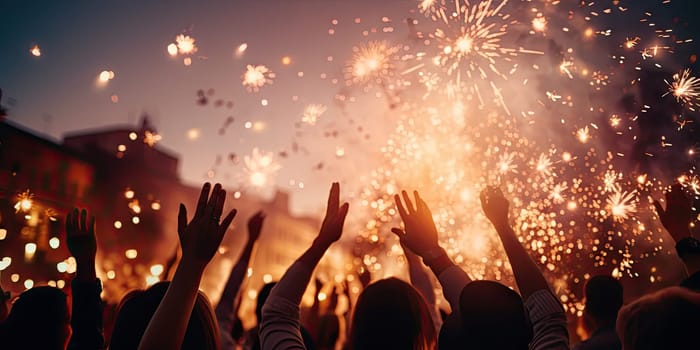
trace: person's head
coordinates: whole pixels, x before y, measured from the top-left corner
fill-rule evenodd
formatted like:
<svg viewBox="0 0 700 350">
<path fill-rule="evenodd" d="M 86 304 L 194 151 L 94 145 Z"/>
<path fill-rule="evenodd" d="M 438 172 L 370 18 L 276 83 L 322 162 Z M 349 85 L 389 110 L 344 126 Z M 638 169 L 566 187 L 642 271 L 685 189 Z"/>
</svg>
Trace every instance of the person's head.
<svg viewBox="0 0 700 350">
<path fill-rule="evenodd" d="M 459 320 L 449 316 L 441 332 L 439 348 L 452 349 L 463 349 L 466 343 L 472 349 L 501 349 L 506 350 L 527 349 L 533 335 L 532 327 L 521 298 L 515 291 L 499 283 L 491 281 L 474 281 L 465 286 L 460 295 L 460 301 Z"/>
<path fill-rule="evenodd" d="M 262 309 L 271 291 L 277 282 L 265 283 L 258 293 L 257 297 L 256 312 L 257 322 L 259 323 L 262 319 Z"/>
<path fill-rule="evenodd" d="M 3 348 L 14 349 L 65 349 L 71 334 L 70 321 L 70 315 L 67 303 L 67 297 L 65 293 L 54 287 L 43 286 L 29 289 L 21 294 L 16 300 L 3 326 L 2 342 Z"/>
<path fill-rule="evenodd" d="M 336 344 L 340 335 L 340 322 L 338 316 L 335 314 L 330 313 L 324 315 L 320 317 L 319 321 L 319 325 L 317 341 L 316 345 L 318 349 L 336 349 Z"/>
<path fill-rule="evenodd" d="M 129 293 L 120 304 L 110 342 L 110 350 L 129 349 L 136 349 L 149 323 L 165 294 L 171 282 L 160 282 L 143 291 Z M 206 297 L 200 292 L 197 297 L 187 328 L 181 349 L 220 349 L 218 327 L 211 306 Z"/>
<path fill-rule="evenodd" d="M 356 303 L 351 329 L 350 344 L 353 349 L 431 349 L 435 347 L 436 341 L 435 328 L 425 301 L 421 295 L 410 285 L 396 278 L 388 278 L 371 284 L 363 290 Z"/>
<path fill-rule="evenodd" d="M 623 287 L 617 279 L 607 275 L 599 275 L 593 277 L 586 282 L 584 294 L 585 300 L 584 318 L 591 329 L 588 331 L 594 331 L 599 328 L 615 324 L 618 312 L 623 303 Z"/>
<path fill-rule="evenodd" d="M 643 297 L 622 308 L 619 312 L 617 320 L 617 332 L 625 350 L 678 349 L 688 349 L 697 347 L 698 330 L 700 329 L 700 294 L 680 287 L 671 287 Z"/>
</svg>

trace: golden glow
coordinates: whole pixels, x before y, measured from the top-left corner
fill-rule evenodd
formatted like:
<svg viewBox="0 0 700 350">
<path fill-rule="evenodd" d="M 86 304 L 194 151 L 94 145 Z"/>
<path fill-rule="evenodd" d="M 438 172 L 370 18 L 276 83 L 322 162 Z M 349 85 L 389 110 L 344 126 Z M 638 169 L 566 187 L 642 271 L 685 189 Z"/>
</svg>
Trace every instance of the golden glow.
<svg viewBox="0 0 700 350">
<path fill-rule="evenodd" d="M 155 264 L 150 267 L 150 273 L 154 276 L 159 276 L 163 273 L 164 269 L 163 265 L 159 264 Z"/>
<path fill-rule="evenodd" d="M 38 57 L 42 56 L 41 55 L 41 51 L 39 46 L 38 45 L 34 45 L 30 50 L 30 52 L 33 56 Z"/>
<path fill-rule="evenodd" d="M 532 20 L 532 25 L 533 29 L 537 32 L 544 32 L 546 28 L 547 22 L 545 18 L 540 16 L 541 17 L 537 17 Z"/>
<path fill-rule="evenodd" d="M 25 246 L 25 252 L 24 257 L 25 255 L 25 260 L 29 261 L 33 258 L 35 254 L 37 249 L 37 245 L 34 243 L 26 243 Z"/>
<path fill-rule="evenodd" d="M 129 249 L 124 252 L 126 258 L 131 260 L 135 259 L 138 255 L 138 251 L 135 249 Z"/>
<path fill-rule="evenodd" d="M 177 44 L 173 43 L 172 43 L 167 46 L 167 51 L 170 56 L 176 56 L 178 53 L 178 48 Z"/>
</svg>

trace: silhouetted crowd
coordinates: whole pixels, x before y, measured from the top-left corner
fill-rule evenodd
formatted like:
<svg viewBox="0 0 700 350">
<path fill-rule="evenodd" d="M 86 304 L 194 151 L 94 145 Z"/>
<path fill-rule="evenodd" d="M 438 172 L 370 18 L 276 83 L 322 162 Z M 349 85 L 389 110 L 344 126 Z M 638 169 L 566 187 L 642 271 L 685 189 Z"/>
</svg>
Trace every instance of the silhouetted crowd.
<svg viewBox="0 0 700 350">
<path fill-rule="evenodd" d="M 213 187 L 205 183 L 194 212 L 189 215 L 184 205 L 179 206 L 178 233 L 182 254 L 171 281 L 157 283 L 147 289 L 129 292 L 120 302 L 107 344 L 103 327 L 102 285 L 95 272 L 96 241 L 94 217 L 88 217 L 87 211 L 75 209 L 66 218 L 67 245 L 77 264 L 76 275 L 72 281 L 70 298 L 59 288 L 41 286 L 26 290 L 9 305 L 5 299 L 0 307 L 0 349 L 69 349 L 73 350 L 122 349 L 160 350 L 181 349 L 481 349 L 570 349 L 565 310 L 536 264 L 522 245 L 508 220 L 509 202 L 498 188 L 488 187 L 480 195 L 483 211 L 496 230 L 512 268 L 517 286 L 517 292 L 496 281 L 474 280 L 452 260 L 438 242 L 438 232 L 430 210 L 417 191 L 411 196 L 405 191 L 394 197 L 403 226 L 392 230 L 399 238 L 409 266 L 410 283 L 392 277 L 373 281 L 365 269 L 357 276 L 363 288 L 355 301 L 346 280 L 327 294 L 325 308 L 320 305 L 322 282 L 315 280 L 317 297 L 302 318 L 301 301 L 318 263 L 332 244 L 340 239 L 350 204 L 341 202 L 339 183 L 331 186 L 325 217 L 318 234 L 311 245 L 288 269 L 278 282 L 265 284 L 258 293 L 256 310 L 257 326 L 245 331 L 238 316 L 240 292 L 254 248 L 262 230 L 265 216 L 261 211 L 248 220 L 248 239 L 228 278 L 218 305 L 214 308 L 198 288 L 205 268 L 215 254 L 236 214 L 235 210 L 223 213 L 226 193 L 218 183 Z M 589 278 L 585 286 L 585 307 L 580 324 L 589 337 L 573 348 L 582 350 L 597 349 L 700 349 L 700 242 L 691 236 L 690 226 L 696 214 L 680 186 L 675 186 L 666 194 L 665 207 L 658 200 L 654 203 L 661 222 L 675 241 L 678 255 L 685 265 L 689 277 L 679 286 L 666 288 L 624 305 L 622 285 L 615 278 L 602 275 Z M 438 279 L 451 311 L 447 313 L 437 307 L 429 270 Z M 340 294 L 345 294 L 349 305 L 341 315 L 336 312 Z"/>
</svg>

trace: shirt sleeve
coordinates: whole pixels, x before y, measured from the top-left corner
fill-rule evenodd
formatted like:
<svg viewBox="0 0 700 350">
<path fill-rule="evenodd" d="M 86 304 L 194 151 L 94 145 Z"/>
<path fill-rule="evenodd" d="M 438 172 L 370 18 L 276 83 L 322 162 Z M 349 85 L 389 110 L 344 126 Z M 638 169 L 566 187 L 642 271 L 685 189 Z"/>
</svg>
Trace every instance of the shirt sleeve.
<svg viewBox="0 0 700 350">
<path fill-rule="evenodd" d="M 300 330 L 300 310 L 299 303 L 308 282 L 308 278 L 311 274 L 311 269 L 297 261 L 288 270 L 284 276 L 272 290 L 262 309 L 262 320 L 260 330 L 261 349 L 266 350 L 281 349 L 285 350 L 289 349 L 306 350 Z"/>
<path fill-rule="evenodd" d="M 236 343 L 231 335 L 231 331 L 235 321 L 235 309 L 234 304 L 239 285 L 231 285 L 235 283 L 229 276 L 229 279 L 217 306 L 216 305 L 215 313 L 219 327 L 221 343 L 221 349 L 226 350 L 232 350 L 236 348 Z"/>
<path fill-rule="evenodd" d="M 80 281 L 73 279 L 71 283 L 72 295 L 72 307 L 71 326 L 73 332 L 68 347 L 69 350 L 92 350 L 103 349 L 104 345 L 103 326 L 103 304 L 100 295 L 102 291 L 101 281 L 98 279 L 90 282 Z"/>
<path fill-rule="evenodd" d="M 439 275 L 438 278 L 443 289 L 443 293 L 445 298 L 449 303 L 452 310 L 452 314 L 459 315 L 459 301 L 461 292 L 464 287 L 472 281 L 467 274 L 460 267 L 453 265 L 448 268 Z"/>
<path fill-rule="evenodd" d="M 524 302 L 527 309 L 532 324 L 534 336 L 531 342 L 529 348 L 533 350 L 558 350 L 569 349 L 569 340 L 565 313 L 560 303 L 551 291 L 543 289 L 535 292 Z"/>
</svg>

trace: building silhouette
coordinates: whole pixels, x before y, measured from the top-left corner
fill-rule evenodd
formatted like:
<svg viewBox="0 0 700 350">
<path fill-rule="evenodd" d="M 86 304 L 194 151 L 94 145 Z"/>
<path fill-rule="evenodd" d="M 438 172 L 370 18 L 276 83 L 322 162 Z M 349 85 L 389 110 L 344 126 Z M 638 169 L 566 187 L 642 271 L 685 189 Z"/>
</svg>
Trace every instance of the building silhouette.
<svg viewBox="0 0 700 350">
<path fill-rule="evenodd" d="M 138 127 L 127 125 L 72 132 L 66 135 L 60 144 L 9 121 L 0 121 L 0 281 L 4 289 L 16 294 L 33 285 L 54 285 L 67 288 L 75 268 L 65 243 L 65 214 L 74 207 L 87 207 L 96 218 L 98 246 L 97 271 L 104 284 L 103 298 L 109 302 L 117 302 L 129 290 L 146 286 L 166 277 L 167 262 L 177 250 L 177 213 L 179 202 L 193 208 L 201 188 L 183 183 L 179 176 L 177 155 L 160 147 L 156 130 L 145 116 Z M 218 255 L 208 267 L 201 287 L 215 303 L 230 270 L 247 238 L 245 220 L 258 210 L 265 210 L 267 217 L 257 252 L 253 261 L 243 305 L 244 309 L 251 307 L 255 292 L 266 280 L 277 279 L 315 237 L 320 223 L 315 219 L 290 216 L 288 194 L 279 192 L 269 201 L 250 195 L 229 191 L 226 210 L 236 207 L 238 216 L 225 238 Z"/>
</svg>

